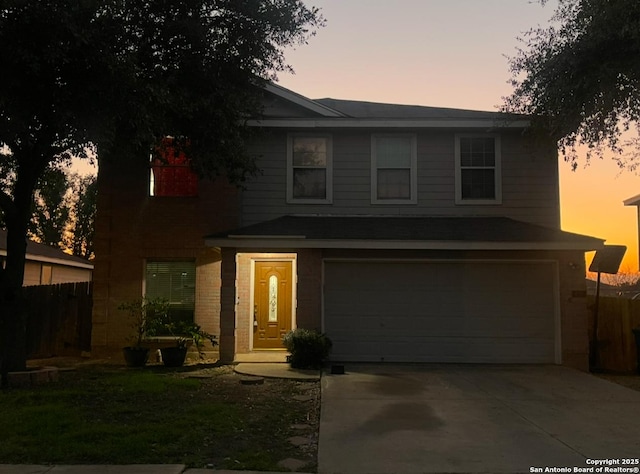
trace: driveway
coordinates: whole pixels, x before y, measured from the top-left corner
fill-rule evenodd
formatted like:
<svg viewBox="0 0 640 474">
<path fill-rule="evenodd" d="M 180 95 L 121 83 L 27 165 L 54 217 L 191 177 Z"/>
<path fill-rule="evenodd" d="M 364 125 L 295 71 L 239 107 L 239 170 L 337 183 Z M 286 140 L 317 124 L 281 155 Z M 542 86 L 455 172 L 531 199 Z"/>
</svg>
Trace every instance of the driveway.
<svg viewBox="0 0 640 474">
<path fill-rule="evenodd" d="M 546 472 L 638 472 L 640 453 L 640 393 L 569 368 L 556 366 L 434 365 L 363 365 L 346 365 L 345 375 L 327 375 L 322 377 L 322 405 L 318 457 L 319 473 L 377 473 L 544 472 L 546 468 L 570 468 L 570 471 L 550 470 Z M 597 465 L 596 460 L 610 463 Z"/>
</svg>

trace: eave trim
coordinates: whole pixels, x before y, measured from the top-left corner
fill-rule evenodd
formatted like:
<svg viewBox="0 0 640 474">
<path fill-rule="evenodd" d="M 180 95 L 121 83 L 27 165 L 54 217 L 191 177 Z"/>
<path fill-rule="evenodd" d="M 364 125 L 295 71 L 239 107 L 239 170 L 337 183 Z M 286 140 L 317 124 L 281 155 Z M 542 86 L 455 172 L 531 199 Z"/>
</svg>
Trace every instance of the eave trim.
<svg viewBox="0 0 640 474">
<path fill-rule="evenodd" d="M 442 241 L 370 240 L 325 240 L 297 238 L 288 238 L 245 236 L 240 237 L 236 236 L 227 238 L 213 238 L 205 240 L 205 246 L 223 248 L 271 248 L 275 249 L 310 248 L 343 249 L 372 249 L 389 250 L 393 249 L 420 250 L 573 250 L 590 251 L 599 249 L 603 246 L 604 242 L 599 245 L 586 243 L 564 242 L 490 242 Z"/>
<path fill-rule="evenodd" d="M 526 129 L 531 123 L 527 120 L 517 120 L 471 119 L 365 119 L 339 118 L 337 119 L 277 119 L 249 120 L 247 124 L 253 127 L 276 128 L 328 129 L 333 128 L 425 128 L 447 129 L 449 128 L 462 129 Z"/>
</svg>

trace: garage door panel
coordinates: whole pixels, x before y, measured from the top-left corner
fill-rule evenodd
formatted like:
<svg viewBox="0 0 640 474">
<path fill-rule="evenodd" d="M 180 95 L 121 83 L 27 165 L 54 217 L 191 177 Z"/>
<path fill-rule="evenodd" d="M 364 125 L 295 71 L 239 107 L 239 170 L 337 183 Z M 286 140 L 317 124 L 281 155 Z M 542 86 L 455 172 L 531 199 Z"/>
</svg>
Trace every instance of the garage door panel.
<svg viewBox="0 0 640 474">
<path fill-rule="evenodd" d="M 464 337 L 490 337 L 496 334 L 506 337 L 517 337 L 525 333 L 534 336 L 540 334 L 550 334 L 553 330 L 553 323 L 547 318 L 539 318 L 521 319 L 516 316 L 507 318 L 483 317 L 466 318 L 462 315 L 441 317 L 437 315 L 424 315 L 416 314 L 399 316 L 387 314 L 370 317 L 351 317 L 344 315 L 339 327 L 347 332 L 358 332 L 362 334 L 377 335 L 382 338 L 391 337 L 402 337 L 412 333 L 419 333 L 430 334 L 437 337 L 449 336 Z"/>
<path fill-rule="evenodd" d="M 373 361 L 396 362 L 438 362 L 461 363 L 534 363 L 548 362 L 553 360 L 554 352 L 550 348 L 548 340 L 542 340 L 537 343 L 529 340 L 524 344 L 512 341 L 501 343 L 495 340 L 481 341 L 474 339 L 448 338 L 425 338 L 419 342 L 410 340 L 403 342 L 391 342 L 384 339 L 357 342 L 346 352 L 340 351 L 340 344 L 335 344 L 332 356 L 333 360 L 368 362 Z M 407 344 L 414 348 L 414 352 L 409 360 L 405 355 Z M 350 340 L 343 343 L 351 344 Z"/>
<path fill-rule="evenodd" d="M 453 316 L 441 317 L 436 316 L 410 315 L 399 316 L 387 315 L 380 315 L 375 318 L 365 317 L 349 317 L 345 315 L 339 327 L 346 332 L 357 332 L 371 336 L 376 335 L 382 338 L 393 337 L 404 337 L 408 334 L 417 333 L 429 334 L 436 337 L 450 336 L 461 337 L 489 337 L 498 334 L 504 337 L 519 337 L 524 333 L 531 336 L 542 335 L 547 335 L 553 332 L 553 323 L 547 318 L 540 318 L 520 319 L 516 317 L 505 318 L 483 317 L 466 318 L 461 315 L 457 317 Z"/>
<path fill-rule="evenodd" d="M 334 341 L 333 360 L 373 361 L 478 362 L 555 362 L 555 289 L 553 265 L 546 263 L 435 263 L 325 262 L 324 313 L 325 331 Z"/>
</svg>

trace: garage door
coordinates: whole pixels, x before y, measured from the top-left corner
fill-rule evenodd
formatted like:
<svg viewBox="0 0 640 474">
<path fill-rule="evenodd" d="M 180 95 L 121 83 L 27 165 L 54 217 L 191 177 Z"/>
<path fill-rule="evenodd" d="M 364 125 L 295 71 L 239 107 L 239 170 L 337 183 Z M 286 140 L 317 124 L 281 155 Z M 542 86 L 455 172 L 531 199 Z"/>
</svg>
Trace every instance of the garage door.
<svg viewBox="0 0 640 474">
<path fill-rule="evenodd" d="M 552 263 L 488 262 L 384 262 L 324 261 L 324 330 L 334 343 L 331 359 L 343 361 L 542 363 L 555 363 L 555 328 L 556 298 L 555 267 Z"/>
</svg>

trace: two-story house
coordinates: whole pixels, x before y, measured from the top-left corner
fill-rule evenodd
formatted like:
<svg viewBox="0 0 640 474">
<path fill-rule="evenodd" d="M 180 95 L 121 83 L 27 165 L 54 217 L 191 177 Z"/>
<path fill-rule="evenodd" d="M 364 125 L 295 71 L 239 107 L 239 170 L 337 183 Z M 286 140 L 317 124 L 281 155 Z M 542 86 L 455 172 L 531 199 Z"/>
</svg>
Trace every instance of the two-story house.
<svg viewBox="0 0 640 474">
<path fill-rule="evenodd" d="M 189 305 L 195 321 L 220 335 L 220 359 L 232 362 L 239 354 L 282 349 L 281 337 L 292 328 L 303 327 L 324 331 L 333 341 L 332 361 L 555 363 L 588 369 L 588 342 L 584 252 L 600 247 L 604 241 L 560 230 L 557 151 L 554 144 L 535 141 L 523 134 L 528 124 L 525 117 L 508 117 L 498 113 L 325 99 L 313 101 L 273 84 L 265 89 L 264 115 L 250 124 L 264 131 L 250 148 L 263 172 L 238 193 L 227 185 L 201 183 L 192 197 L 151 196 L 148 179 L 154 170 L 140 169 L 120 176 L 107 169 L 100 185 L 99 222 L 95 277 L 94 350 L 99 351 L 121 341 L 125 331 L 114 309 L 123 298 L 144 293 L 155 295 L 185 290 L 173 299 L 176 307 Z"/>
</svg>

